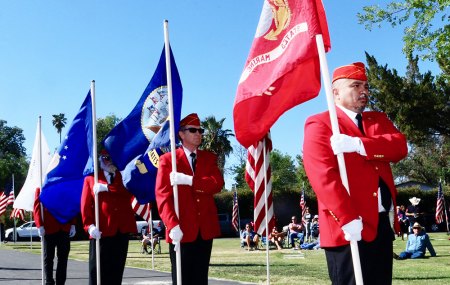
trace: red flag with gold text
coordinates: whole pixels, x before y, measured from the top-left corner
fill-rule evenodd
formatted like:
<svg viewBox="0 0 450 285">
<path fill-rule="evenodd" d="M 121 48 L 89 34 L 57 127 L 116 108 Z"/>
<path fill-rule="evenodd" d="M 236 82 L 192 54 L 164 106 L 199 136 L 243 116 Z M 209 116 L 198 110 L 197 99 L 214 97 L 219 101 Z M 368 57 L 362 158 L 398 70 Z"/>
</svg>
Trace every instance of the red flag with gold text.
<svg viewBox="0 0 450 285">
<path fill-rule="evenodd" d="M 315 35 L 319 34 L 323 36 L 325 50 L 329 51 L 331 46 L 325 14 L 321 0 L 265 0 L 254 40 L 249 55 L 239 82 L 233 110 L 234 126 L 237 140 L 246 148 L 260 140 L 266 135 L 270 128 L 283 113 L 293 107 L 317 96 L 321 88 L 320 77 L 320 66 Z"/>
</svg>

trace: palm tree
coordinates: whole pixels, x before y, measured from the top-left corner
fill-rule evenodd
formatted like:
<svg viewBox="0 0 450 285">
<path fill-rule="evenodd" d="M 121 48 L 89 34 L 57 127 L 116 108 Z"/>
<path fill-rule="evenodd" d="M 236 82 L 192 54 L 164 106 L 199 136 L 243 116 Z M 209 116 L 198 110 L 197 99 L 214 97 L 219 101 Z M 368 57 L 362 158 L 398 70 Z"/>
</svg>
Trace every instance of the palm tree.
<svg viewBox="0 0 450 285">
<path fill-rule="evenodd" d="M 233 150 L 230 142 L 228 138 L 234 135 L 230 129 L 223 130 L 223 123 L 225 119 L 224 117 L 218 122 L 213 115 L 205 118 L 205 120 L 201 122 L 201 126 L 205 129 L 205 133 L 203 137 L 201 148 L 207 150 L 214 152 L 218 157 L 218 161 L 219 167 L 223 174 L 225 165 L 225 159 Z"/>
<path fill-rule="evenodd" d="M 59 133 L 60 139 L 60 144 L 61 142 L 61 137 L 62 129 L 65 127 L 67 120 L 64 113 L 59 113 L 61 114 L 52 115 L 53 117 L 52 123 L 57 130 L 58 135 Z"/>
</svg>

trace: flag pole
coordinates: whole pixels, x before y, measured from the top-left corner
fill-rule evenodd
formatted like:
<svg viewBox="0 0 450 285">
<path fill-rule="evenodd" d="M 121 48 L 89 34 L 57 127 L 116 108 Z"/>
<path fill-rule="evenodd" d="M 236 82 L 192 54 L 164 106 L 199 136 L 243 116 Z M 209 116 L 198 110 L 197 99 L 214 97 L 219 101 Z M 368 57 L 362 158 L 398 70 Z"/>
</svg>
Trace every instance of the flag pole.
<svg viewBox="0 0 450 285">
<path fill-rule="evenodd" d="M 154 246 L 153 241 L 154 243 L 153 234 L 153 223 L 152 210 L 150 206 L 150 203 L 148 203 L 149 211 L 149 223 L 151 243 L 150 241 L 151 248 L 151 255 L 152 269 L 154 269 Z"/>
<path fill-rule="evenodd" d="M 240 236 L 241 223 L 240 225 L 240 216 L 239 205 L 238 200 L 237 189 L 236 184 L 234 184 L 234 188 L 236 197 L 237 209 L 238 227 L 238 231 Z"/>
<path fill-rule="evenodd" d="M 41 133 L 42 135 L 41 128 L 41 116 L 39 116 L 38 121 L 38 147 L 39 153 L 38 151 L 39 157 L 39 188 L 41 191 L 43 185 L 42 178 L 42 149 L 41 138 L 42 140 Z M 44 275 L 44 236 L 42 236 L 41 239 L 41 281 L 42 285 L 44 285 L 45 276 Z M 43 219 L 43 207 L 41 203 L 40 202 L 41 213 L 42 221 Z M 30 233 L 31 239 L 32 241 L 32 236 Z"/>
<path fill-rule="evenodd" d="M 322 74 L 325 90 L 328 107 L 332 129 L 333 135 L 336 135 L 340 133 L 337 118 L 336 109 L 333 98 L 331 85 L 330 83 L 331 81 L 329 75 L 328 65 L 326 59 L 323 38 L 321 34 L 317 34 L 316 37 L 316 43 L 317 45 L 320 63 L 320 67 Z M 362 285 L 363 283 L 361 266 L 358 246 L 357 241 L 350 241 L 350 242 L 355 278 L 357 285 Z M 343 185 L 346 189 L 350 196 L 350 193 L 347 174 L 344 157 L 343 153 L 339 153 L 337 157 L 341 180 Z"/>
<path fill-rule="evenodd" d="M 449 234 L 450 230 L 449 231 L 449 226 L 447 212 L 447 208 L 445 198 L 443 191 L 442 192 L 443 199 L 443 203 L 445 218 L 446 222 L 447 234 Z M 442 179 L 439 179 L 439 183 L 441 188 L 442 188 Z"/>
<path fill-rule="evenodd" d="M 264 178 L 264 185 L 265 207 L 265 227 L 266 229 L 265 233 L 266 237 L 266 276 L 267 280 L 266 285 L 270 285 L 270 275 L 269 254 L 269 245 L 268 232 L 269 216 L 268 209 L 267 188 L 267 164 L 266 160 L 267 156 L 266 149 L 266 137 L 264 137 L 263 142 L 263 156 Z"/>
<path fill-rule="evenodd" d="M 15 245 L 16 241 L 16 218 L 14 217 L 13 235 L 13 241 L 15 242 L 13 242 Z M 14 174 L 12 174 L 12 182 L 13 192 L 15 188 Z M 14 200 L 16 198 L 15 196 Z"/>
<path fill-rule="evenodd" d="M 93 150 L 93 155 L 92 153 L 94 168 L 94 182 L 98 184 L 98 168 L 97 149 L 97 145 L 96 122 L 96 116 L 95 93 L 95 80 L 92 80 L 91 83 L 90 88 L 92 107 L 92 120 Z M 95 239 L 96 247 L 96 265 L 97 285 L 101 285 L 101 276 L 100 257 L 101 259 L 100 252 L 100 239 Z M 95 196 L 95 225 L 100 232 L 99 223 L 99 205 L 98 192 Z"/>
<path fill-rule="evenodd" d="M 172 83 L 170 57 L 170 50 L 168 24 L 168 20 L 164 20 L 164 34 L 165 50 L 166 70 L 167 78 L 168 100 L 169 106 L 170 140 L 171 149 L 172 169 L 173 173 L 177 171 L 176 161 L 175 146 L 175 136 L 174 113 L 173 106 Z M 176 256 L 177 284 L 182 285 L 181 270 L 181 245 L 176 252 Z M 178 218 L 179 218 L 178 189 L 177 185 L 173 185 L 174 206 L 175 212 Z"/>
</svg>

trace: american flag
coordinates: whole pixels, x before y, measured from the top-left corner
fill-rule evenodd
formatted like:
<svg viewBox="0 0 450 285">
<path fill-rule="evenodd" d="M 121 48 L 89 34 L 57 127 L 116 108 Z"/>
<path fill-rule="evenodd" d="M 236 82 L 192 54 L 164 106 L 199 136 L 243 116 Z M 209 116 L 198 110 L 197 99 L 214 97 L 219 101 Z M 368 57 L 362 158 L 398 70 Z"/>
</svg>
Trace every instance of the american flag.
<svg viewBox="0 0 450 285">
<path fill-rule="evenodd" d="M 238 205 L 237 192 L 236 190 L 233 194 L 233 203 L 232 220 L 232 225 L 236 231 L 239 231 L 238 214 Z"/>
<path fill-rule="evenodd" d="M 435 217 L 437 225 L 438 224 L 442 223 L 444 220 L 444 197 L 443 193 L 442 186 L 441 182 L 439 182 L 439 186 L 437 196 L 436 213 Z"/>
<path fill-rule="evenodd" d="M 5 190 L 3 192 L 0 197 L 0 215 L 4 214 L 6 210 L 6 207 L 11 204 L 11 206 L 14 202 L 14 192 L 12 186 L 7 186 Z"/>
<path fill-rule="evenodd" d="M 143 205 L 139 204 L 136 198 L 134 198 L 132 202 L 132 207 L 135 213 L 141 217 L 146 221 L 149 221 L 150 217 L 151 204 L 150 203 L 144 204 Z"/>
<path fill-rule="evenodd" d="M 302 213 L 302 223 L 305 224 L 306 224 L 305 218 L 306 210 L 306 201 L 305 197 L 304 188 L 302 188 L 302 190 L 300 200 L 300 205 L 299 203 Z"/>
<path fill-rule="evenodd" d="M 11 211 L 10 219 L 12 219 L 17 218 L 22 220 L 25 221 L 25 216 L 24 209 L 20 209 L 14 208 L 12 212 Z"/>
<path fill-rule="evenodd" d="M 270 152 L 272 149 L 272 142 L 268 133 L 262 140 L 252 145 L 248 149 L 248 154 L 246 168 L 245 178 L 254 195 L 254 228 L 257 233 L 262 236 L 266 236 L 266 219 L 268 219 L 268 226 L 270 230 L 275 224 L 273 207 L 272 192 L 272 186 L 270 162 Z M 267 196 L 267 216 L 265 209 L 265 196 L 264 191 L 266 190 Z M 266 169 L 263 169 L 264 165 L 264 159 L 266 162 Z M 263 154 L 264 147 L 264 143 L 266 144 L 265 151 Z M 264 177 L 266 173 L 267 186 Z"/>
</svg>

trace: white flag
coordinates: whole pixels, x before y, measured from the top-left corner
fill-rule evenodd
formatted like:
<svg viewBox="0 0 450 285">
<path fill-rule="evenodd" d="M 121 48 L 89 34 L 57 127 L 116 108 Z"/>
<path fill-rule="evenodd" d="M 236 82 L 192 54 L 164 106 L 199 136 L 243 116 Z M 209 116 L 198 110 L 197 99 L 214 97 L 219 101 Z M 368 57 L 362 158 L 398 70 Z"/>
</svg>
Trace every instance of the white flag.
<svg viewBox="0 0 450 285">
<path fill-rule="evenodd" d="M 13 208 L 23 209 L 27 211 L 33 211 L 33 208 L 36 188 L 41 187 L 41 181 L 39 175 L 42 169 L 41 177 L 42 179 L 42 183 L 44 183 L 47 168 L 51 159 L 51 154 L 47 142 L 38 122 L 36 134 L 33 149 L 32 155 L 28 172 L 26 180 L 22 188 L 16 198 L 14 203 Z M 42 157 L 40 161 L 40 153 L 39 144 L 41 147 Z M 40 136 L 40 145 L 39 142 L 39 138 Z"/>
</svg>

